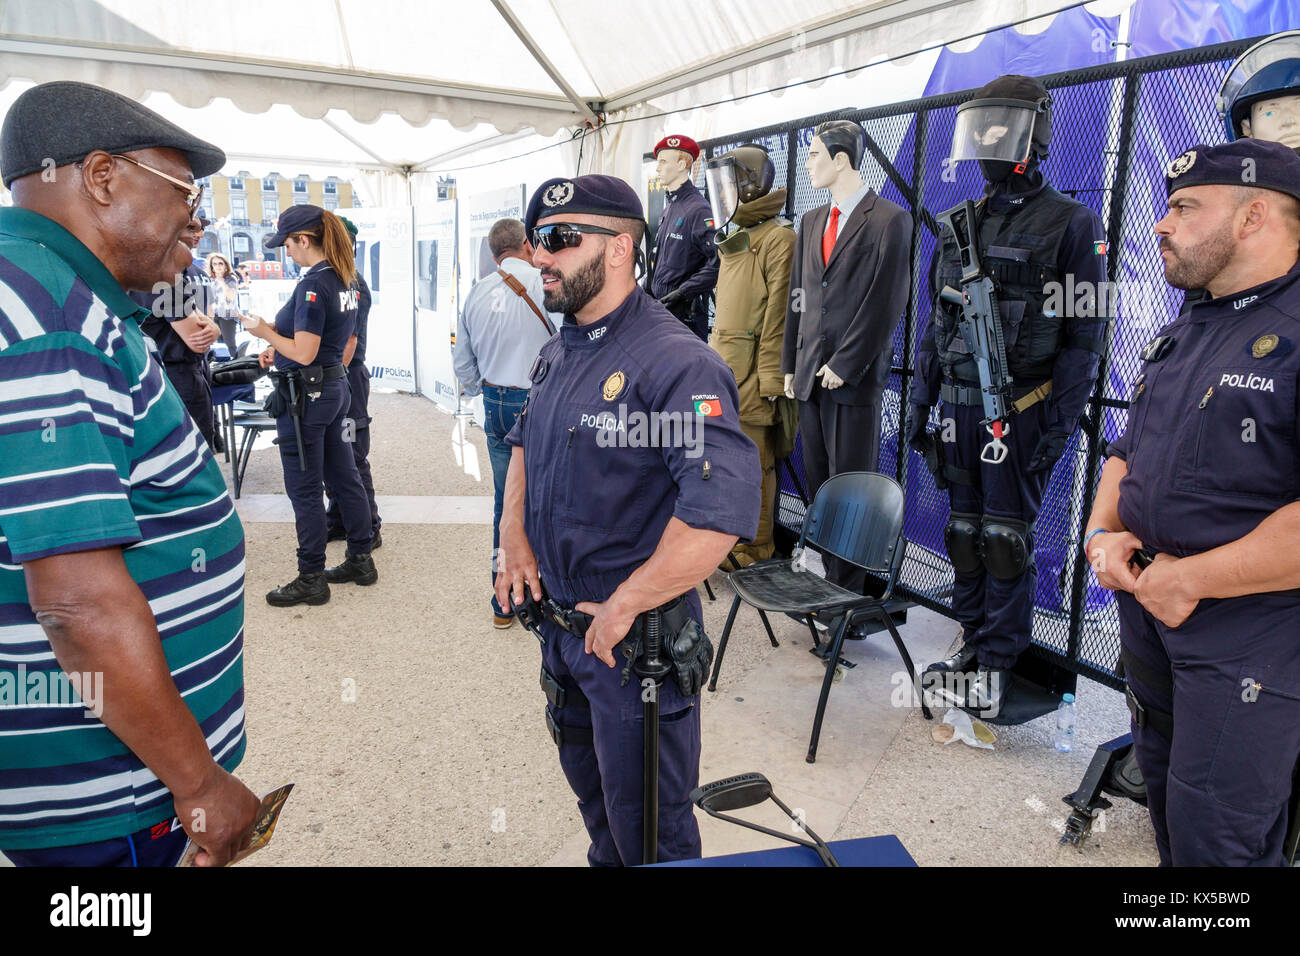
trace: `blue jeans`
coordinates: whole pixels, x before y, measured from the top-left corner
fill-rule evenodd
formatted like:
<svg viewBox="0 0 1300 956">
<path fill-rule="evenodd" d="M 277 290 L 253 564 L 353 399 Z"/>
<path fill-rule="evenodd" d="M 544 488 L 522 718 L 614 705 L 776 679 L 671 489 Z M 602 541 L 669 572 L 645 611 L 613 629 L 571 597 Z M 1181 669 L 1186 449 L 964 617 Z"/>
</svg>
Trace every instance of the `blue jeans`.
<svg viewBox="0 0 1300 956">
<path fill-rule="evenodd" d="M 500 544 L 499 524 L 503 507 L 503 499 L 508 469 L 512 455 L 512 449 L 504 440 L 516 423 L 528 394 L 526 389 L 501 387 L 484 383 L 482 389 L 485 417 L 485 429 L 494 482 L 493 546 L 492 580 L 495 584 L 496 558 Z M 491 603 L 494 614 L 501 616 L 512 616 L 510 611 L 501 609 L 493 592 Z"/>
</svg>

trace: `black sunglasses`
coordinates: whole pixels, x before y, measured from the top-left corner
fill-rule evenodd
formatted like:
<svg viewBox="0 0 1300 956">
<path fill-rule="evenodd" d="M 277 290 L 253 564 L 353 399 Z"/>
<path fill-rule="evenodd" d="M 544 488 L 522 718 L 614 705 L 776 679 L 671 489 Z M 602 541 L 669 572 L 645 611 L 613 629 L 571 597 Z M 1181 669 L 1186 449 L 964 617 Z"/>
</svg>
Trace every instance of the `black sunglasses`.
<svg viewBox="0 0 1300 956">
<path fill-rule="evenodd" d="M 556 223 L 534 228 L 532 235 L 533 246 L 539 247 L 550 253 L 555 253 L 563 249 L 577 247 L 582 241 L 583 234 L 595 234 L 615 236 L 625 234 L 599 226 L 571 223 Z"/>
</svg>

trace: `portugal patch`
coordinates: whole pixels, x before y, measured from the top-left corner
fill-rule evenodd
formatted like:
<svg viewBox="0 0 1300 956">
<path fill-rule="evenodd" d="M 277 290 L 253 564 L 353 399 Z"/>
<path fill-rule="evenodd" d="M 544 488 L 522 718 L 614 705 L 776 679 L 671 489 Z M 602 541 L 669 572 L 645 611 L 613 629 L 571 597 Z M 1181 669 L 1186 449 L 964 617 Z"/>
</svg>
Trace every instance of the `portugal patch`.
<svg viewBox="0 0 1300 956">
<path fill-rule="evenodd" d="M 722 415 L 721 399 L 713 398 L 712 399 L 696 400 L 694 403 L 695 412 L 697 416 L 708 417 L 718 417 Z"/>
<path fill-rule="evenodd" d="M 305 300 L 309 303 L 314 303 L 317 297 L 315 292 L 311 291 L 307 291 L 305 294 Z"/>
<path fill-rule="evenodd" d="M 1105 241 L 1094 242 L 1094 255 L 1104 255 L 1108 254 L 1108 245 Z"/>
</svg>

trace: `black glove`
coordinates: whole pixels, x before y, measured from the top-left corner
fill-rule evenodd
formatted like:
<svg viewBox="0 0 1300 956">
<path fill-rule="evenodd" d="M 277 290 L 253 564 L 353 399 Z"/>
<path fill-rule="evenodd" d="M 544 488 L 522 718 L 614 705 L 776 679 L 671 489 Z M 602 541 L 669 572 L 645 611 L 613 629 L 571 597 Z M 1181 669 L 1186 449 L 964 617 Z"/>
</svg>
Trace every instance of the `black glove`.
<svg viewBox="0 0 1300 956">
<path fill-rule="evenodd" d="M 911 415 L 907 424 L 905 436 L 907 444 L 924 455 L 929 440 L 927 436 L 927 428 L 930 411 L 929 406 L 912 403 L 910 407 Z"/>
<path fill-rule="evenodd" d="M 1070 439 L 1070 434 L 1058 431 L 1049 431 L 1043 434 L 1030 458 L 1027 468 L 1029 472 L 1035 472 L 1052 467 L 1063 454 Z"/>
<path fill-rule="evenodd" d="M 666 294 L 659 299 L 660 304 L 667 308 L 671 309 L 678 305 L 684 298 L 679 289 L 670 292 Z"/>
<path fill-rule="evenodd" d="M 690 697 L 699 693 L 709 675 L 715 650 L 699 623 L 692 617 L 687 620 L 677 635 L 664 641 L 664 648 L 672 664 L 678 687 L 683 696 Z"/>
</svg>

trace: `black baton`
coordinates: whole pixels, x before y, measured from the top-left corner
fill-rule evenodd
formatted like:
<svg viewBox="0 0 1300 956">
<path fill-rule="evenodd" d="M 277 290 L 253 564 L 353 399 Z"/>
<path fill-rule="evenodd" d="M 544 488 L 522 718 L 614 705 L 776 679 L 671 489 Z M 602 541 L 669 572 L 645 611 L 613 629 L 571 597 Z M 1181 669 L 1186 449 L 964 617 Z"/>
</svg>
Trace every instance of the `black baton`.
<svg viewBox="0 0 1300 956">
<path fill-rule="evenodd" d="M 300 415 L 301 411 L 298 402 L 296 375 L 290 373 L 285 375 L 290 397 L 290 416 L 293 423 L 297 450 L 299 455 L 299 470 L 305 470 L 305 452 L 300 425 Z"/>
<path fill-rule="evenodd" d="M 656 609 L 646 612 L 644 620 L 643 653 L 634 666 L 634 671 L 642 681 L 641 695 L 644 703 L 643 776 L 643 864 L 657 863 L 658 819 L 659 734 L 659 689 L 672 667 L 662 658 L 661 611 Z M 653 680 L 653 688 L 646 688 L 645 679 Z"/>
</svg>

